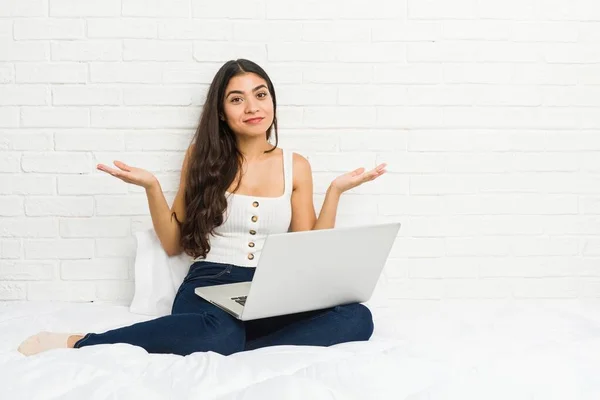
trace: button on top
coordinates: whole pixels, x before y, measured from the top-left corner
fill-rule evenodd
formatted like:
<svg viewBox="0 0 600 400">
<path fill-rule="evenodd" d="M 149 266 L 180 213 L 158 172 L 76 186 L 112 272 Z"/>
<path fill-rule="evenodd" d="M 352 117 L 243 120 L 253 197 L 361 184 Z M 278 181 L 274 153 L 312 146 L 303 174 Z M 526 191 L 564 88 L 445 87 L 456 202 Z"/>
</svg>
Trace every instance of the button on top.
<svg viewBox="0 0 600 400">
<path fill-rule="evenodd" d="M 251 222 L 257 222 L 258 218 L 257 216 L 252 216 L 251 220 L 253 221 Z"/>
<path fill-rule="evenodd" d="M 255 207 L 255 208 L 259 206 L 259 202 L 255 201 L 252 203 L 253 207 Z"/>
</svg>

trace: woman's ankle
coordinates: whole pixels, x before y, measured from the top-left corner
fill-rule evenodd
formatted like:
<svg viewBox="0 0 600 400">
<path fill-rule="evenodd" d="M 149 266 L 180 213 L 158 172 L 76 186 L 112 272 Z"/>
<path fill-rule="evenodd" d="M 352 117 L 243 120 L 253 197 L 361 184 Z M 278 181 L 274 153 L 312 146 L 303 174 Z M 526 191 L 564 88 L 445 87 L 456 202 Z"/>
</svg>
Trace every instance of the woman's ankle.
<svg viewBox="0 0 600 400">
<path fill-rule="evenodd" d="M 70 348 L 74 348 L 75 343 L 83 338 L 85 336 L 77 335 L 70 335 L 67 341 L 67 347 Z"/>
</svg>

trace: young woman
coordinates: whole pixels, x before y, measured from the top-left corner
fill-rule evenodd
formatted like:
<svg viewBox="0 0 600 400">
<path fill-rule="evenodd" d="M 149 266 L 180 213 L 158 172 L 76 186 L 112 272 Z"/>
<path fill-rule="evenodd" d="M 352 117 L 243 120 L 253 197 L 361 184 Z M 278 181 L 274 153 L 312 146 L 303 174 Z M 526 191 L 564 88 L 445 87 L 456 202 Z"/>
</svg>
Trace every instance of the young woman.
<svg viewBox="0 0 600 400">
<path fill-rule="evenodd" d="M 75 334 L 42 332 L 27 339 L 19 347 L 20 352 L 29 355 L 53 348 L 78 348 L 99 344 L 126 343 L 142 347 L 151 353 L 169 353 L 185 355 L 200 351 L 213 351 L 227 356 L 240 351 L 275 345 L 307 345 L 328 346 L 343 342 L 369 340 L 373 330 L 372 316 L 367 307 L 358 303 L 326 309 L 242 322 L 196 295 L 193 290 L 197 287 L 247 281 L 252 280 L 266 234 L 333 228 L 340 196 L 343 192 L 385 174 L 385 163 L 366 173 L 363 167 L 344 174 L 331 181 L 318 220 L 314 209 L 312 173 L 308 161 L 301 155 L 277 148 L 278 141 L 275 92 L 271 80 L 261 67 L 251 61 L 241 59 L 225 63 L 216 74 L 209 89 L 198 127 L 184 158 L 179 190 L 170 209 L 158 181 L 150 172 L 115 161 L 116 169 L 100 164 L 97 168 L 125 181 L 145 188 L 154 228 L 165 251 L 171 256 L 184 252 L 195 258 L 175 297 L 171 315 L 100 333 Z M 275 144 L 270 143 L 274 134 Z"/>
</svg>

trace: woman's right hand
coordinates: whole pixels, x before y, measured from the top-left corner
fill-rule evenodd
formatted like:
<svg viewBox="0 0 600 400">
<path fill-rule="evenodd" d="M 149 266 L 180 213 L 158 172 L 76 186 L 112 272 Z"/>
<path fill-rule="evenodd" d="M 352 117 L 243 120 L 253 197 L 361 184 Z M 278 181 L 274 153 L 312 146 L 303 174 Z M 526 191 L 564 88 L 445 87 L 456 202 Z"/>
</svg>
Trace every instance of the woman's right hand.
<svg viewBox="0 0 600 400">
<path fill-rule="evenodd" d="M 143 169 L 130 166 L 120 161 L 114 161 L 114 163 L 119 169 L 111 168 L 103 164 L 98 164 L 97 169 L 108 173 L 124 181 L 125 182 L 137 185 L 147 189 L 156 184 L 157 180 L 153 174 Z"/>
</svg>

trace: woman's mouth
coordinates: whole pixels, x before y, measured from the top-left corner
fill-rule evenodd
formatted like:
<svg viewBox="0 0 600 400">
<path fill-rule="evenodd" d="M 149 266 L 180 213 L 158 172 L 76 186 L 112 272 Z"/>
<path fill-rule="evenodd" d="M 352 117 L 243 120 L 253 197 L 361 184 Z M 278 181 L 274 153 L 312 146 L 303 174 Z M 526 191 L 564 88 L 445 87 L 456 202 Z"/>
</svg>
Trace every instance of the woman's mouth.
<svg viewBox="0 0 600 400">
<path fill-rule="evenodd" d="M 261 122 L 264 118 L 262 117 L 259 117 L 255 118 L 249 119 L 243 122 L 250 124 L 257 124 Z"/>
</svg>

